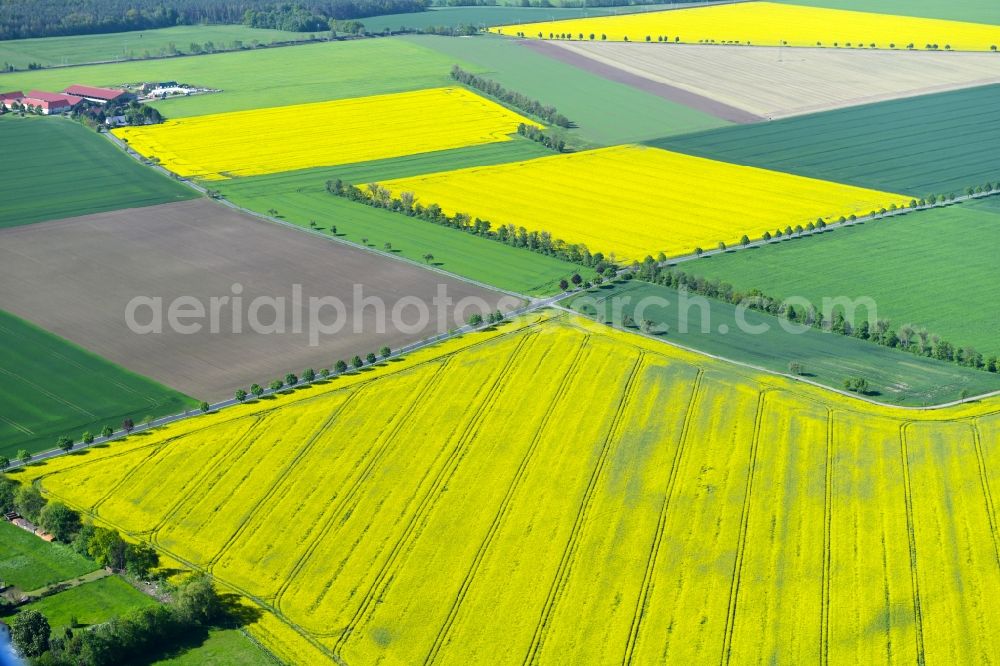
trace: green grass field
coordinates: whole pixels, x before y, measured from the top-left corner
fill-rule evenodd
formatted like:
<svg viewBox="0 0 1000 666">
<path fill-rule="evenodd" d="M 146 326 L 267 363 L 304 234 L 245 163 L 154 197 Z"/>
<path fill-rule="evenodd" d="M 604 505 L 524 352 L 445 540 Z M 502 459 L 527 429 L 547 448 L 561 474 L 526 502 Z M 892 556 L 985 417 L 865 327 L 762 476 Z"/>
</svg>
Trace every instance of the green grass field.
<svg viewBox="0 0 1000 666">
<path fill-rule="evenodd" d="M 417 35 L 401 38 L 440 52 L 453 61 L 473 63 L 484 71 L 483 75 L 519 92 L 555 107 L 579 127 L 568 133 L 592 144 L 603 145 L 632 142 L 723 127 L 730 123 L 691 108 L 604 78 L 538 53 L 513 40 L 493 35 L 465 38 Z"/>
<path fill-rule="evenodd" d="M 451 84 L 449 72 L 455 59 L 406 41 L 380 38 L 359 41 L 325 42 L 285 48 L 263 49 L 216 54 L 208 56 L 144 61 L 0 74 L 0 90 L 37 88 L 45 90 L 60 90 L 71 84 L 108 85 L 154 80 L 169 80 L 221 89 L 220 93 L 170 99 L 155 104 L 169 118 L 320 101 L 424 88 Z M 472 65 L 464 65 L 468 69 L 477 69 Z"/>
<path fill-rule="evenodd" d="M 940 404 L 959 399 L 963 389 L 973 396 L 1000 390 L 1000 376 L 918 356 L 852 338 L 808 328 L 801 334 L 786 331 L 777 317 L 755 311 L 746 311 L 744 321 L 760 333 L 747 332 L 740 326 L 736 307 L 726 302 L 692 295 L 687 297 L 708 305 L 707 327 L 703 328 L 703 308 L 696 304 L 681 306 L 678 292 L 670 288 L 637 281 L 631 281 L 592 290 L 569 298 L 563 303 L 586 315 L 600 314 L 600 320 L 620 327 L 623 315 L 631 315 L 638 323 L 647 318 L 659 324 L 655 331 L 662 339 L 713 355 L 782 373 L 788 373 L 790 362 L 802 363 L 808 380 L 840 390 L 848 377 L 865 377 L 873 388 L 872 398 L 884 403 L 917 406 Z M 624 299 L 619 307 L 610 306 L 616 296 Z M 688 325 L 686 333 L 681 325 L 685 317 Z M 668 304 L 651 299 L 665 299 Z"/>
<path fill-rule="evenodd" d="M 995 123 L 995 110 L 1000 104 L 1000 85 L 978 88 L 863 106 L 760 124 L 739 126 L 650 142 L 656 146 L 707 157 L 920 197 L 932 193 L 962 192 L 967 186 L 996 181 L 1000 175 L 1000 123 Z"/>
<path fill-rule="evenodd" d="M 65 434 L 78 440 L 85 429 L 97 435 L 105 424 L 117 427 L 126 416 L 138 421 L 146 417 L 173 414 L 197 405 L 194 400 L 109 362 L 63 339 L 0 309 L 0 404 L 4 405 L 0 418 L 0 455 L 11 457 L 21 448 L 36 452 L 54 447 L 57 437 Z"/>
<path fill-rule="evenodd" d="M 308 39 L 308 33 L 250 28 L 242 25 L 192 25 L 149 30 L 102 34 L 0 41 L 0 63 L 9 63 L 22 70 L 31 62 L 47 66 L 101 62 L 165 55 L 170 44 L 174 44 L 178 52 L 189 54 L 191 42 L 201 44 L 211 42 L 218 48 L 229 48 L 237 39 L 249 47 L 253 39 L 264 45 L 277 41 L 295 41 Z"/>
<path fill-rule="evenodd" d="M 431 26 L 454 26 L 463 25 L 486 26 L 568 19 L 590 16 L 598 16 L 660 10 L 678 6 L 669 4 L 637 5 L 617 7 L 596 7 L 576 8 L 554 7 L 524 7 L 507 5 L 470 7 L 433 7 L 424 12 L 385 15 L 360 19 L 369 33 L 379 33 L 387 29 L 394 31 L 404 28 L 411 29 L 421 29 Z"/>
<path fill-rule="evenodd" d="M 984 201 L 911 214 L 770 245 L 761 248 L 718 255 L 683 264 L 678 268 L 694 275 L 720 279 L 744 290 L 755 287 L 774 297 L 801 295 L 816 303 L 826 296 L 871 297 L 876 301 L 879 317 L 888 318 L 897 326 L 911 322 L 959 346 L 970 345 L 986 355 L 1000 353 L 1000 339 L 996 338 L 1000 320 L 996 306 L 996 249 L 1000 243 L 1000 210 Z"/>
<path fill-rule="evenodd" d="M 189 648 L 177 655 L 155 661 L 156 666 L 271 666 L 279 662 L 271 655 L 259 647 L 238 630 L 232 629 L 211 629 L 205 641 L 199 645 Z"/>
<path fill-rule="evenodd" d="M 13 585 L 25 592 L 35 590 L 50 584 L 81 576 L 99 568 L 97 564 L 77 554 L 65 545 L 47 542 L 30 533 L 4 521 L 0 521 L 0 579 L 9 585 Z"/>
<path fill-rule="evenodd" d="M 140 592 L 117 576 L 109 576 L 101 579 L 74 587 L 23 606 L 18 610 L 36 610 L 42 613 L 48 621 L 54 635 L 62 635 L 63 628 L 72 627 L 74 618 L 79 626 L 85 627 L 105 622 L 112 618 L 136 609 L 158 604 L 154 599 Z"/>
<path fill-rule="evenodd" d="M 423 263 L 423 255 L 434 254 L 433 264 L 452 273 L 512 291 L 533 295 L 553 293 L 559 280 L 570 276 L 581 267 L 546 256 L 515 248 L 421 220 L 351 202 L 325 192 L 325 181 L 337 178 L 360 185 L 379 179 L 402 177 L 441 170 L 520 160 L 551 153 L 532 141 L 518 139 L 514 141 L 345 166 L 312 169 L 209 183 L 235 204 L 263 213 L 273 208 L 283 220 L 308 228 L 311 219 L 325 232 L 334 224 L 340 237 L 360 244 L 365 237 L 369 246 L 380 249 L 388 242 L 398 255 Z"/>
<path fill-rule="evenodd" d="M 858 11 L 864 11 L 887 14 L 903 15 L 992 24 L 1000 24 L 1000 4 L 992 0 L 776 0 L 785 4 L 790 4 Z"/>
<path fill-rule="evenodd" d="M 5 154 L 16 161 L 16 167 L 8 168 L 4 177 L 3 194 L 0 198 L 0 228 L 72 216 L 179 201 L 196 197 L 197 193 L 165 176 L 139 164 L 103 137 L 75 122 L 63 118 L 15 117 L 9 115 L 0 118 L 0 142 Z"/>
</svg>

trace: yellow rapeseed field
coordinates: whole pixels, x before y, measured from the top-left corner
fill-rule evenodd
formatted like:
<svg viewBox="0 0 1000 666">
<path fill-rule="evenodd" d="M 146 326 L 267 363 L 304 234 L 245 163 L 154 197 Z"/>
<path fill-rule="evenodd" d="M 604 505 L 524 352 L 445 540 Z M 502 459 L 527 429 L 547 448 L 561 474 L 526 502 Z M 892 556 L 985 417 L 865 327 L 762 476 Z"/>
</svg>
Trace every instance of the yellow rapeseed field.
<svg viewBox="0 0 1000 666">
<path fill-rule="evenodd" d="M 567 315 L 550 314 L 459 339 L 369 372 L 341 377 L 271 400 L 234 407 L 96 449 L 29 467 L 17 476 L 137 539 L 148 540 L 173 560 L 211 573 L 223 589 L 239 593 L 264 611 L 250 631 L 289 662 L 492 664 L 719 663 L 985 663 L 1000 660 L 992 605 L 1000 592 L 996 505 L 990 489 L 1000 487 L 1000 399 L 926 412 L 883 407 L 715 360 Z"/>
<path fill-rule="evenodd" d="M 923 49 L 936 46 L 940 50 L 992 51 L 1000 45 L 1000 26 L 963 22 L 790 5 L 767 2 L 746 2 L 706 7 L 492 27 L 491 32 L 535 39 L 549 39 L 609 41 L 700 43 L 811 47 Z"/>
<path fill-rule="evenodd" d="M 584 243 L 592 252 L 615 253 L 618 259 L 640 259 L 663 251 L 669 256 L 691 253 L 696 247 L 713 250 L 720 241 L 730 245 L 739 241 L 744 234 L 755 240 L 766 231 L 806 225 L 820 218 L 829 221 L 853 214 L 865 215 L 884 206 L 908 204 L 908 197 L 634 145 L 627 145 L 492 166 L 470 168 L 382 182 L 395 196 L 412 191 L 425 206 L 436 202 L 447 214 L 462 212 L 491 222 L 494 227 L 511 224 L 532 231 L 544 231 L 569 243 Z"/>
<path fill-rule="evenodd" d="M 249 176 L 321 166 L 340 165 L 509 140 L 520 123 L 537 124 L 464 88 L 452 87 L 184 118 L 156 125 L 115 129 L 113 133 L 142 155 L 159 159 L 162 166 L 184 177 L 215 180 L 236 176 Z"/>
</svg>

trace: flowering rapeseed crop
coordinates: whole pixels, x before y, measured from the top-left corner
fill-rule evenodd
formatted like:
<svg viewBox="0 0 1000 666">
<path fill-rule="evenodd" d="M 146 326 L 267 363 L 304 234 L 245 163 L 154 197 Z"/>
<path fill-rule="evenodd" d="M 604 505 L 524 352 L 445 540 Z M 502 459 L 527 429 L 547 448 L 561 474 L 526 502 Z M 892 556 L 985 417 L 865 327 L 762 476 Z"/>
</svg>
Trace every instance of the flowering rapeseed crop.
<svg viewBox="0 0 1000 666">
<path fill-rule="evenodd" d="M 757 239 L 766 231 L 806 225 L 820 218 L 829 221 L 853 214 L 864 215 L 881 208 L 909 203 L 909 197 L 680 154 L 642 146 L 622 146 L 485 167 L 478 167 L 382 182 L 396 196 L 411 191 L 424 206 L 435 203 L 450 214 L 461 212 L 490 221 L 494 228 L 508 223 L 534 231 L 545 231 L 569 243 L 584 243 L 591 251 L 614 252 L 618 258 L 639 259 L 663 251 L 669 256 L 689 253 L 699 246 L 711 250 L 721 241 L 731 245 L 745 234 Z"/>
<path fill-rule="evenodd" d="M 182 176 L 213 180 L 234 176 L 248 176 L 314 167 L 347 164 L 509 140 L 520 123 L 536 124 L 529 120 L 464 88 L 444 88 L 184 118 L 157 125 L 116 129 L 113 134 L 129 141 L 130 146 L 144 156 L 158 158 L 162 166 Z"/>
<path fill-rule="evenodd" d="M 976 51 L 996 50 L 1000 42 L 1000 26 L 964 22 L 788 5 L 766 2 L 746 2 L 717 6 L 494 27 L 491 31 L 508 35 L 519 35 L 533 39 L 609 40 L 613 41 L 774 45 L 813 47 L 924 49 L 929 48 Z"/>
<path fill-rule="evenodd" d="M 149 434 L 27 468 L 18 477 L 157 547 L 173 559 L 202 568 L 269 611 L 250 630 L 292 663 L 418 663 L 752 663 L 779 657 L 791 663 L 975 662 L 1000 656 L 989 609 L 1000 591 L 992 488 L 1000 475 L 1000 410 L 996 399 L 929 413 L 882 407 L 667 346 L 576 318 L 562 316 L 471 335 L 377 370 L 175 424 Z"/>
</svg>

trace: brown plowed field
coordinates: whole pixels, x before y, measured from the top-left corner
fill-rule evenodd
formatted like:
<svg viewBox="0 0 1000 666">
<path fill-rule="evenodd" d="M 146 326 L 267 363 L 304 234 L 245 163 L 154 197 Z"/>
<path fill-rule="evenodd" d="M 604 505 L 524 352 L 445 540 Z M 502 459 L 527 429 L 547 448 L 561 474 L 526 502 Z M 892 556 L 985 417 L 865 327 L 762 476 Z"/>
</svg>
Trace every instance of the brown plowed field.
<svg viewBox="0 0 1000 666">
<path fill-rule="evenodd" d="M 439 332 L 436 311 L 431 303 L 441 284 L 456 305 L 464 298 L 482 298 L 493 310 L 506 296 L 429 270 L 262 221 L 205 199 L 97 214 L 0 230 L 0 306 L 124 366 L 202 400 L 229 398 L 235 389 L 256 382 L 263 385 L 285 373 L 332 366 L 336 360 L 378 351 L 383 344 L 395 348 Z M 126 322 L 126 305 L 136 296 L 162 297 L 162 333 L 135 334 Z M 285 333 L 250 331 L 250 302 L 259 297 L 285 298 Z M 344 303 L 347 316 L 341 317 L 332 306 L 321 309 L 320 321 L 330 325 L 338 318 L 347 323 L 339 333 L 319 336 L 319 346 L 309 344 L 309 298 L 333 296 Z M 205 317 L 180 321 L 203 324 L 201 332 L 187 334 L 169 327 L 168 305 L 180 296 L 192 297 L 205 306 Z M 420 330 L 401 330 L 391 324 L 392 308 L 404 297 L 425 302 L 433 315 Z M 242 316 L 234 316 L 233 301 L 219 303 L 218 334 L 210 331 L 210 297 L 233 297 L 236 283 L 242 286 Z M 378 331 L 376 307 L 371 305 L 355 316 L 355 284 L 362 285 L 362 296 L 380 298 L 389 316 L 383 331 Z M 256 320 L 267 326 L 275 320 L 275 308 L 261 301 Z M 406 327 L 416 329 L 417 309 L 410 305 L 401 316 Z M 151 322 L 152 308 L 143 305 L 133 319 L 143 324 Z M 454 305 L 445 309 L 448 318 L 443 330 L 454 327 Z M 295 310 L 302 314 L 300 332 L 295 332 Z M 233 318 L 241 320 L 243 332 L 233 333 Z M 301 303 L 294 304 L 295 285 L 301 285 Z"/>
</svg>

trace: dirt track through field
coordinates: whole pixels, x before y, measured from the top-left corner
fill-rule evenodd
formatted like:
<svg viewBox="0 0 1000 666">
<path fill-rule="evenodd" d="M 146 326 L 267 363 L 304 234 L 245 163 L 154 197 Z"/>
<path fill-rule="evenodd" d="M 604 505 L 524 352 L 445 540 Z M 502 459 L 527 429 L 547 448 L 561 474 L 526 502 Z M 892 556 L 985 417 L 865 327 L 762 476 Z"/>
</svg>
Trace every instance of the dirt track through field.
<svg viewBox="0 0 1000 666">
<path fill-rule="evenodd" d="M 204 199 L 65 219 L 0 231 L 0 306 L 119 364 L 200 399 L 213 400 L 231 397 L 233 390 L 256 382 L 264 385 L 286 373 L 332 366 L 336 360 L 378 351 L 384 344 L 393 348 L 439 333 L 438 313 L 432 301 L 442 286 L 453 304 L 441 309 L 447 318 L 443 331 L 455 327 L 455 307 L 464 299 L 479 298 L 495 309 L 504 295 L 446 276 L 254 218 Z M 162 297 L 163 333 L 137 334 L 128 328 L 125 306 L 136 296 Z M 262 333 L 249 330 L 251 303 L 257 297 L 284 299 L 284 332 Z M 192 296 L 205 306 L 206 316 L 181 323 L 204 323 L 201 331 L 185 335 L 168 326 L 168 305 L 180 296 Z M 319 346 L 309 345 L 309 298 L 337 297 L 345 306 L 345 317 L 329 306 L 321 311 L 320 321 L 330 325 L 338 318 L 346 324 L 337 334 L 319 335 Z M 412 330 L 399 330 L 391 325 L 392 309 L 404 299 L 426 303 L 432 317 L 418 329 L 416 305 L 402 310 L 403 324 Z M 218 310 L 218 334 L 209 332 L 210 297 L 233 297 L 235 284 L 241 285 L 242 315 L 234 315 L 234 301 L 222 302 Z M 355 285 L 361 285 L 361 297 L 380 299 L 389 318 L 382 331 L 377 328 L 377 306 L 369 305 L 356 314 Z M 256 319 L 266 326 L 276 320 L 272 302 L 261 302 Z M 134 319 L 144 324 L 151 320 L 151 308 L 142 306 Z M 301 285 L 301 303 L 294 303 L 295 285 Z M 301 331 L 295 332 L 295 312 L 301 313 Z M 242 332 L 233 333 L 234 318 L 242 322 Z M 469 307 L 462 320 L 478 308 Z"/>
<path fill-rule="evenodd" d="M 740 124 L 747 124 L 762 121 L 763 117 L 700 94 L 660 81 L 654 80 L 623 68 L 593 59 L 587 56 L 561 47 L 559 43 L 529 40 L 523 40 L 522 46 L 607 79 L 633 87 L 676 103 L 682 104 L 721 119 Z"/>
<path fill-rule="evenodd" d="M 993 53 L 971 53 L 825 48 L 796 48 L 561 41 L 557 42 L 530 42 L 544 52 L 582 68 L 654 92 L 653 86 L 682 91 L 674 100 L 738 123 L 738 116 L 727 117 L 713 110 L 712 103 L 759 120 L 782 118 L 888 100 L 1000 83 L 1000 56 Z"/>
</svg>

